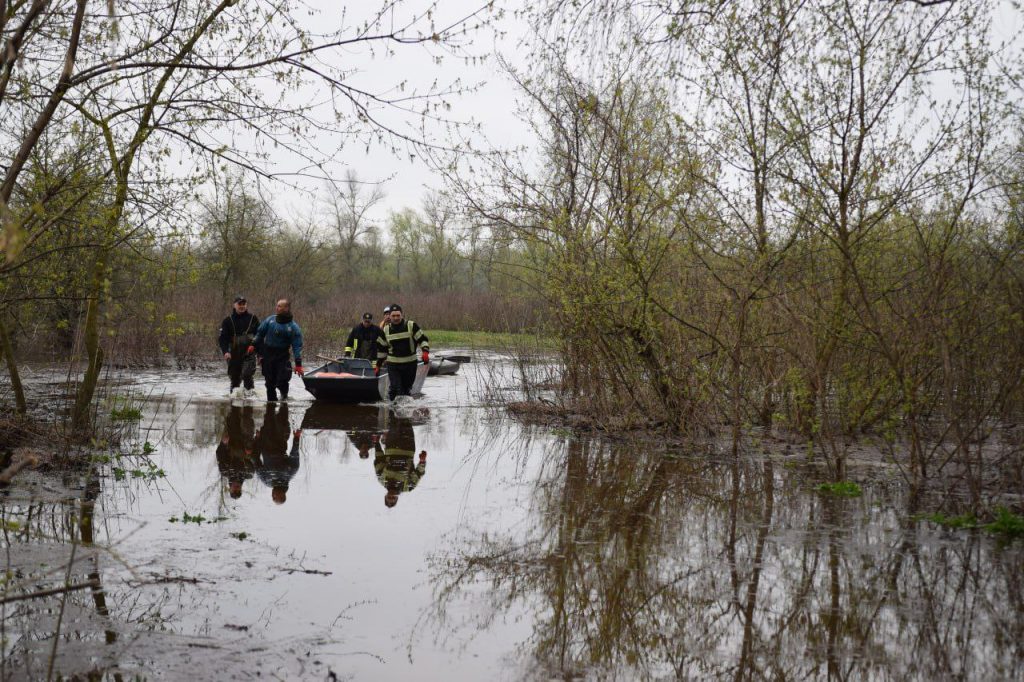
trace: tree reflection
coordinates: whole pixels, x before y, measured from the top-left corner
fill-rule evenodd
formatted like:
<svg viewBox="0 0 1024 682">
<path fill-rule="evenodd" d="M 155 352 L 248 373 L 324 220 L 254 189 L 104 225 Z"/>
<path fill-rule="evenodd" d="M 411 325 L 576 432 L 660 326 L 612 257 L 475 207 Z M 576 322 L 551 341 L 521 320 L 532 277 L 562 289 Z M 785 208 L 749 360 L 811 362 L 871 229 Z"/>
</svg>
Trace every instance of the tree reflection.
<svg viewBox="0 0 1024 682">
<path fill-rule="evenodd" d="M 910 514 L 896 512 L 895 499 L 840 500 L 812 494 L 800 472 L 778 467 L 770 461 L 739 460 L 721 464 L 574 441 L 546 454 L 532 500 L 532 521 L 521 534 L 496 537 L 492 531 L 475 533 L 432 556 L 435 608 L 431 614 L 446 632 L 489 627 L 493 619 L 524 608 L 532 611 L 534 628 L 523 653 L 539 675 L 758 679 L 815 678 L 1021 678 L 1021 645 L 1020 548 L 999 549 L 988 538 L 950 536 L 904 521 Z M 489 604 L 482 620 L 460 623 L 458 603 L 469 597 Z"/>
</svg>

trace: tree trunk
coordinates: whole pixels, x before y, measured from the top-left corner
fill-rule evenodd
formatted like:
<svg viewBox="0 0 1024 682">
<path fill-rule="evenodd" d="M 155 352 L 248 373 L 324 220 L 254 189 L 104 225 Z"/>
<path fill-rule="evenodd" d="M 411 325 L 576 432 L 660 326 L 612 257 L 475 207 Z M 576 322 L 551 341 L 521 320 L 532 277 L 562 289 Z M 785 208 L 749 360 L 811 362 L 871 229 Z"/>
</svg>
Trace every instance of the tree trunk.
<svg viewBox="0 0 1024 682">
<path fill-rule="evenodd" d="M 24 415 L 27 411 L 27 406 L 19 371 L 16 362 L 13 349 L 5 323 L 0 318 L 0 345 L 2 345 L 4 355 L 8 368 L 10 376 L 12 389 L 15 395 L 16 411 L 19 415 Z"/>
<path fill-rule="evenodd" d="M 99 344 L 100 328 L 99 320 L 100 312 L 100 300 L 103 293 L 107 262 L 106 251 L 101 249 L 95 265 L 87 310 L 84 334 L 86 353 L 88 364 L 85 374 L 78 388 L 72 420 L 72 429 L 80 433 L 86 431 L 90 425 L 91 406 L 103 360 L 103 351 Z"/>
</svg>

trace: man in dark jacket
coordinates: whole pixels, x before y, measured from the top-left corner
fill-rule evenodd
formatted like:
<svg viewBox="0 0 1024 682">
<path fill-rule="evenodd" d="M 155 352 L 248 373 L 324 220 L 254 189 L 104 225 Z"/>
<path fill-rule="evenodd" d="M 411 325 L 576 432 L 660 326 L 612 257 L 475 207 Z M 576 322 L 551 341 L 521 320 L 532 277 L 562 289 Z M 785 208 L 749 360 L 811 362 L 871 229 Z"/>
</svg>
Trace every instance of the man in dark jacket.
<svg viewBox="0 0 1024 682">
<path fill-rule="evenodd" d="M 229 393 L 233 394 L 244 381 L 246 396 L 250 398 L 254 387 L 254 377 L 256 366 L 256 355 L 246 349 L 253 345 L 253 340 L 260 322 L 259 318 L 247 310 L 247 299 L 242 296 L 236 296 L 233 303 L 233 310 L 221 323 L 218 342 L 227 364 L 230 383 Z"/>
<path fill-rule="evenodd" d="M 288 351 L 291 349 L 295 364 L 294 373 L 303 376 L 302 357 L 303 338 L 300 327 L 294 322 L 288 299 L 280 299 L 276 305 L 276 315 L 265 318 L 258 328 L 253 344 L 261 358 L 262 372 L 265 378 L 268 402 L 278 401 L 278 390 L 282 400 L 287 400 L 292 368 Z"/>
<path fill-rule="evenodd" d="M 429 341 L 417 323 L 412 320 L 404 320 L 401 305 L 391 304 L 390 319 L 383 329 L 383 336 L 378 339 L 378 360 L 387 362 L 389 381 L 389 399 L 393 400 L 399 395 L 409 395 L 416 378 L 417 362 L 417 346 L 421 349 L 423 364 L 429 364 Z"/>
<path fill-rule="evenodd" d="M 371 312 L 364 312 L 361 323 L 352 329 L 346 342 L 345 356 L 370 360 L 376 366 L 378 350 L 377 345 L 377 339 L 383 335 L 382 329 L 373 323 Z"/>
</svg>

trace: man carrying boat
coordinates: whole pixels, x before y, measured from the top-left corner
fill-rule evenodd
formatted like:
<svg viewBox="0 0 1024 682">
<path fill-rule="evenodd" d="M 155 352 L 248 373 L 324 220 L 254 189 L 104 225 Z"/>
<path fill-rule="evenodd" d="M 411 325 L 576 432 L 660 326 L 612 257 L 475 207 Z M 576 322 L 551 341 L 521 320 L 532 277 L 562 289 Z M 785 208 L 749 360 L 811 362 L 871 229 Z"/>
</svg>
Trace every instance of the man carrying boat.
<svg viewBox="0 0 1024 682">
<path fill-rule="evenodd" d="M 365 359 L 376 365 L 378 350 L 377 340 L 383 335 L 382 329 L 373 323 L 371 312 L 364 312 L 361 322 L 352 329 L 346 342 L 345 357 L 352 357 Z"/>
<path fill-rule="evenodd" d="M 304 373 L 301 358 L 303 339 L 300 327 L 294 322 L 288 299 L 280 299 L 276 305 L 276 315 L 267 317 L 259 326 L 251 350 L 255 349 L 260 354 L 268 401 L 273 402 L 278 400 L 278 390 L 282 400 L 287 400 L 292 368 L 289 356 L 289 348 L 294 356 L 295 366 L 293 371 L 301 377 Z"/>
<path fill-rule="evenodd" d="M 423 364 L 429 364 L 429 343 L 427 337 L 415 321 L 403 319 L 402 306 L 392 303 L 389 322 L 383 327 L 383 336 L 378 339 L 378 366 L 386 359 L 389 378 L 389 399 L 393 400 L 400 395 L 409 395 L 416 378 L 417 362 L 417 346 L 421 351 Z"/>
<path fill-rule="evenodd" d="M 256 355 L 247 349 L 252 348 L 254 336 L 260 323 L 259 318 L 247 310 L 247 299 L 240 295 L 235 297 L 232 311 L 221 323 L 218 342 L 227 364 L 230 383 L 229 394 L 234 394 L 244 381 L 245 397 L 254 396 L 254 377 L 256 366 Z"/>
</svg>

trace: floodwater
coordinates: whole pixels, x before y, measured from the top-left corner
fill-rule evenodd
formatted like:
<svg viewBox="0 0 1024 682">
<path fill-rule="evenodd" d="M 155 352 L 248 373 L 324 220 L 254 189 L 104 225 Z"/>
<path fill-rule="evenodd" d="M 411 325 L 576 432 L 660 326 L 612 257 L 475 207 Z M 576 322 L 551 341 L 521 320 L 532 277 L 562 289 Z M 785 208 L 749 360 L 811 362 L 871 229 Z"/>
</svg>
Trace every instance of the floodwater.
<svg viewBox="0 0 1024 682">
<path fill-rule="evenodd" d="M 866 494 L 849 500 L 815 494 L 815 477 L 796 454 L 754 452 L 736 462 L 723 455 L 575 438 L 557 429 L 519 426 L 478 402 L 476 364 L 459 376 L 428 378 L 424 396 L 396 407 L 315 405 L 297 384 L 287 405 L 230 404 L 222 377 L 143 372 L 119 388 L 141 402 L 143 417 L 122 448 L 151 454 L 111 458 L 102 477 L 67 477 L 68 494 L 45 480 L 0 498 L 8 571 L 7 596 L 73 584 L 73 592 L 3 604 L 3 677 L 20 680 L 95 673 L 109 679 L 211 679 L 502 680 L 537 679 L 1024 679 L 1024 542 L 1001 543 L 979 532 L 949 531 L 915 520 L 895 471 L 875 466 L 852 470 Z"/>
</svg>

